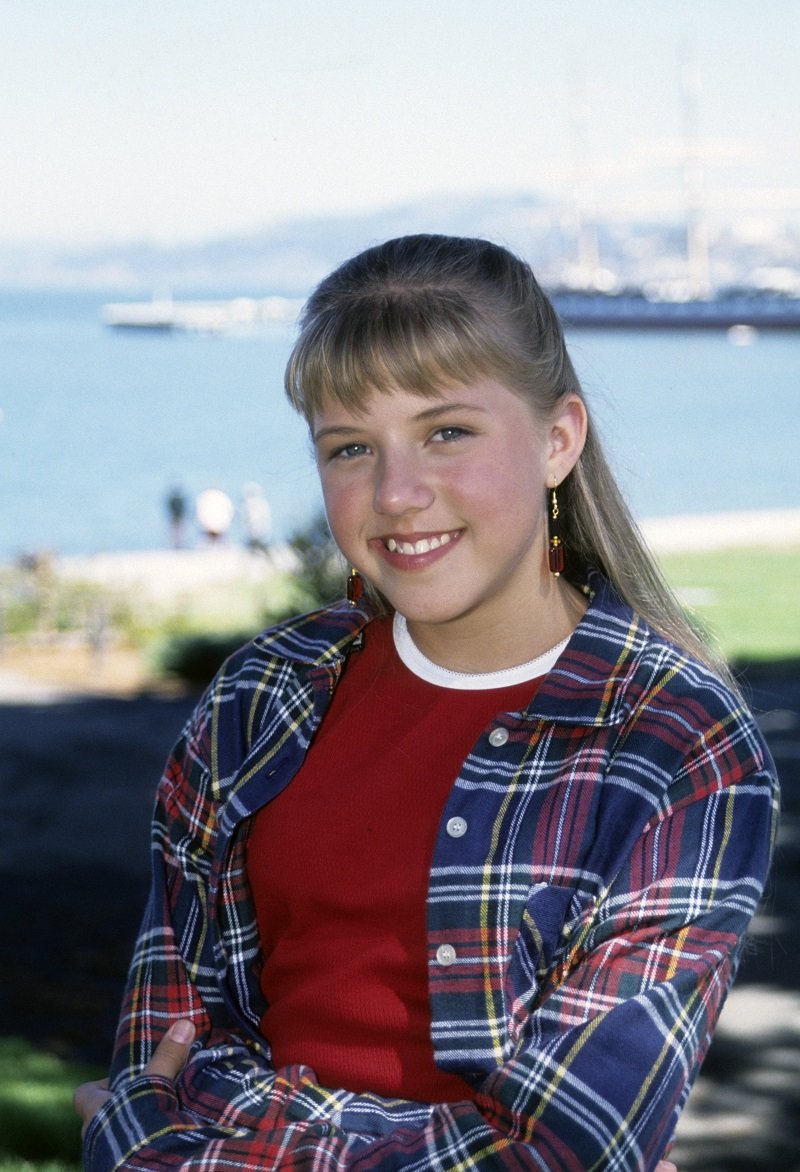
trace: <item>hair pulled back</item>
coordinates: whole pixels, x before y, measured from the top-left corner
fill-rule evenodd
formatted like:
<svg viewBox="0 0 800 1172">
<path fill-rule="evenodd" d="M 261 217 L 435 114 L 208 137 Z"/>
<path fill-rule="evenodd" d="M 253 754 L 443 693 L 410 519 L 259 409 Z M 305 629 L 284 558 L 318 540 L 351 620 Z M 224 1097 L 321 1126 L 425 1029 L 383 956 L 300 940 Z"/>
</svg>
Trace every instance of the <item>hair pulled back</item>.
<svg viewBox="0 0 800 1172">
<path fill-rule="evenodd" d="M 309 299 L 300 320 L 300 332 L 286 368 L 285 387 L 290 401 L 311 425 L 322 402 L 334 400 L 358 412 L 372 393 L 399 389 L 426 397 L 445 387 L 493 377 L 526 400 L 539 418 L 546 422 L 569 393 L 586 400 L 571 361 L 559 317 L 528 264 L 503 247 L 483 239 L 422 234 L 397 238 L 367 249 L 341 265 L 320 283 Z M 594 566 L 611 581 L 624 599 L 661 634 L 720 671 L 720 665 L 697 635 L 667 587 L 621 495 L 604 454 L 587 406 L 589 423 L 585 447 L 576 465 L 559 489 L 568 576 L 578 579 Z"/>
</svg>

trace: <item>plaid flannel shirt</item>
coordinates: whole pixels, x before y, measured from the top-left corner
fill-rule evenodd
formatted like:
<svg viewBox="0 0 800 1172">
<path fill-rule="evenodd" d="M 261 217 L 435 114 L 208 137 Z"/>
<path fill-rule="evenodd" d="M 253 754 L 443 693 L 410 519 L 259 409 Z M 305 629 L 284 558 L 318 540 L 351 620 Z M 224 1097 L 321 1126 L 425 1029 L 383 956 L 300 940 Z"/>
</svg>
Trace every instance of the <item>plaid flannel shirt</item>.
<svg viewBox="0 0 800 1172">
<path fill-rule="evenodd" d="M 369 613 L 345 605 L 292 621 L 257 637 L 224 666 L 183 732 L 160 783 L 153 826 L 153 886 L 123 1005 L 112 1072 L 113 1095 L 90 1124 L 85 1140 L 86 1169 L 282 1169 L 367 1171 L 651 1169 L 663 1154 L 707 1046 L 766 878 L 777 815 L 777 786 L 770 757 L 750 714 L 717 678 L 658 637 L 626 608 L 603 579 L 595 579 L 591 605 L 526 712 L 501 713 L 481 734 L 452 788 L 438 834 L 428 898 L 428 967 L 435 1060 L 476 1088 L 476 1100 L 453 1104 L 413 1103 L 319 1085 L 310 1067 L 274 1068 L 258 1025 L 264 1007 L 258 979 L 259 941 L 244 866 L 249 817 L 291 781 L 321 720 L 347 656 L 358 647 Z M 142 1072 L 158 1040 L 177 1017 L 193 1018 L 199 1033 L 192 1057 L 175 1084 Z M 446 823 L 456 815 L 467 822 L 467 834 L 449 837 Z"/>
</svg>

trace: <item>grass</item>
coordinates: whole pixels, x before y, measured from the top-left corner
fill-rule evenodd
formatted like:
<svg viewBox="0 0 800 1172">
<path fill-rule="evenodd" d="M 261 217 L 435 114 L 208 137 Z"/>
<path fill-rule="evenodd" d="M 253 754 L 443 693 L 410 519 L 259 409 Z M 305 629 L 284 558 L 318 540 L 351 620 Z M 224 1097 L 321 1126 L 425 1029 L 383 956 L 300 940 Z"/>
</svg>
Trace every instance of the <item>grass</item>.
<svg viewBox="0 0 800 1172">
<path fill-rule="evenodd" d="M 72 1108 L 72 1097 L 75 1087 L 84 1081 L 101 1077 L 106 1073 L 95 1068 L 66 1062 L 52 1054 L 38 1050 L 20 1039 L 4 1038 L 0 1040 L 0 1172 L 23 1172 L 34 1167 L 40 1172 L 76 1172 L 80 1167 L 80 1121 Z"/>
<path fill-rule="evenodd" d="M 660 562 L 668 580 L 680 597 L 697 616 L 730 661 L 771 661 L 800 658 L 800 547 L 759 549 L 750 548 L 663 556 Z"/>
<path fill-rule="evenodd" d="M 40 1172 L 81 1172 L 82 1163 L 77 1160 L 64 1161 L 58 1160 L 30 1160 L 19 1157 L 4 1158 L 0 1155 L 0 1172 Z"/>
</svg>

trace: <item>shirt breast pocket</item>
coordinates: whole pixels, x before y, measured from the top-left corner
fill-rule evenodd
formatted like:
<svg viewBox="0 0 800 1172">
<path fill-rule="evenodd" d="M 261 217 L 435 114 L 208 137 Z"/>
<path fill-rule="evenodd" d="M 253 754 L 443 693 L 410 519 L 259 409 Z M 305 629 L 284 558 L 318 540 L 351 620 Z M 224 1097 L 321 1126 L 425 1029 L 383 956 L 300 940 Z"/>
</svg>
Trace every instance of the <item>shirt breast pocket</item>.
<svg viewBox="0 0 800 1172">
<path fill-rule="evenodd" d="M 507 1001 L 509 1013 L 510 1039 L 513 1043 L 546 989 L 550 975 L 559 964 L 569 949 L 572 936 L 583 916 L 590 900 L 573 887 L 542 883 L 538 883 L 531 888 L 523 912 L 509 966 L 507 984 Z"/>
</svg>

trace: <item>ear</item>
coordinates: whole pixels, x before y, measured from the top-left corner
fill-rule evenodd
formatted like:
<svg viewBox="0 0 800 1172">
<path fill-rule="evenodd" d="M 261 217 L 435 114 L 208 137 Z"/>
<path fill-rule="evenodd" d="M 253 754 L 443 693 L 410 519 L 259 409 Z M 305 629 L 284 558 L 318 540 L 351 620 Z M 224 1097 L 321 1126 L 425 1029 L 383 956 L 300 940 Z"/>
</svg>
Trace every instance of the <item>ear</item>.
<svg viewBox="0 0 800 1172">
<path fill-rule="evenodd" d="M 550 424 L 547 465 L 548 484 L 560 484 L 576 464 L 585 444 L 588 423 L 586 407 L 581 397 L 576 394 L 568 394 L 559 404 Z"/>
</svg>

